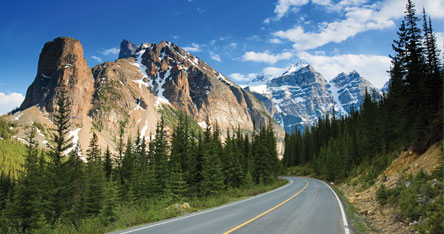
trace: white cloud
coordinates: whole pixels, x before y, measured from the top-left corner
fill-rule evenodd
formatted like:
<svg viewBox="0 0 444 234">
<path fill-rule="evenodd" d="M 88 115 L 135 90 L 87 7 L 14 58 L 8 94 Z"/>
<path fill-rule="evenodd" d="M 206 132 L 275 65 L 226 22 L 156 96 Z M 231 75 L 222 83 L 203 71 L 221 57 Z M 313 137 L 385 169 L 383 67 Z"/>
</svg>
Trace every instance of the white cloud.
<svg viewBox="0 0 444 234">
<path fill-rule="evenodd" d="M 257 35 L 254 35 L 247 37 L 246 40 L 259 42 L 260 40 L 261 42 L 261 38 Z"/>
<path fill-rule="evenodd" d="M 105 50 L 101 53 L 104 55 L 118 55 L 120 51 L 118 48 L 110 48 Z"/>
<path fill-rule="evenodd" d="M 214 46 L 216 42 L 216 41 L 217 40 L 213 39 L 209 41 L 209 44 L 212 46 Z"/>
<path fill-rule="evenodd" d="M 274 12 L 276 15 L 276 19 L 280 19 L 290 11 L 296 12 L 298 11 L 298 7 L 302 6 L 308 3 L 310 1 L 308 0 L 278 0 L 278 1 L 274 10 Z"/>
<path fill-rule="evenodd" d="M 270 54 L 270 52 L 269 51 L 261 52 L 248 51 L 242 56 L 242 60 L 244 61 L 248 61 L 261 62 L 273 64 L 281 60 L 287 60 L 294 56 L 293 55 L 293 54 L 289 52 L 284 52 L 277 54 Z"/>
<path fill-rule="evenodd" d="M 231 43 L 225 46 L 224 47 L 225 50 L 233 50 L 237 48 L 238 44 L 234 42 Z"/>
<path fill-rule="evenodd" d="M 444 41 L 444 33 L 442 32 L 437 32 L 435 33 L 436 39 L 436 43 L 439 50 L 440 48 L 441 54 L 441 56 L 444 57 L 444 47 L 443 49 Z"/>
<path fill-rule="evenodd" d="M 331 22 L 323 22 L 318 24 L 318 30 L 313 32 L 308 32 L 301 26 L 296 26 L 287 30 L 282 30 L 272 33 L 275 39 L 284 39 L 293 42 L 293 48 L 299 51 L 303 51 L 317 48 L 332 42 L 336 43 L 340 43 L 351 37 L 361 32 L 372 30 L 378 30 L 392 27 L 396 27 L 394 21 L 404 16 L 404 12 L 406 0 L 387 0 L 374 4 L 369 4 L 364 0 L 344 0 L 336 4 L 332 4 L 327 0 L 311 0 L 313 4 L 325 6 L 329 9 L 335 9 L 344 13 L 345 19 Z M 416 0 L 417 15 L 420 16 L 422 7 L 425 7 L 428 14 L 433 18 L 441 18 L 444 14 L 444 1 L 428 0 Z M 293 7 L 297 7 L 307 3 L 306 1 L 299 1 L 283 0 L 278 2 L 275 10 L 276 16 L 279 19 Z"/>
<path fill-rule="evenodd" d="M 266 18 L 263 22 L 263 23 L 268 24 L 269 24 L 271 20 L 269 19 L 271 18 Z"/>
<path fill-rule="evenodd" d="M 249 81 L 257 76 L 257 74 L 256 73 L 252 73 L 245 75 L 238 73 L 233 73 L 228 76 L 234 80 L 241 82 L 245 82 Z"/>
<path fill-rule="evenodd" d="M 103 61 L 102 58 L 101 58 L 97 56 L 92 56 L 90 57 L 100 63 Z"/>
<path fill-rule="evenodd" d="M 281 68 L 275 67 L 267 67 L 263 69 L 263 73 L 265 74 L 272 75 L 274 77 L 280 76 L 281 75 L 286 71 L 288 70 L 288 66 L 286 67 Z"/>
<path fill-rule="evenodd" d="M 349 8 L 347 13 L 345 13 L 346 19 L 340 21 L 336 21 L 328 23 L 323 23 L 319 24 L 319 32 L 306 32 L 301 26 L 297 26 L 291 29 L 284 31 L 278 31 L 273 33 L 273 36 L 293 42 L 293 48 L 299 51 L 303 51 L 320 47 L 331 42 L 339 43 L 361 32 L 374 29 L 382 29 L 394 26 L 394 22 L 391 20 L 381 16 L 381 12 L 377 12 L 370 8 Z"/>
<path fill-rule="evenodd" d="M 221 59 L 219 55 L 215 53 L 210 51 L 209 54 L 210 54 L 210 58 L 218 62 L 221 62 Z"/>
<path fill-rule="evenodd" d="M 187 47 L 183 47 L 183 49 L 189 52 L 198 52 L 202 51 L 200 49 L 200 45 L 196 43 L 191 43 L 191 46 Z"/>
<path fill-rule="evenodd" d="M 20 105 L 23 101 L 24 100 L 24 96 L 22 94 L 18 93 L 13 93 L 7 94 L 0 92 L 0 116 L 9 112 Z"/>
<path fill-rule="evenodd" d="M 332 79 L 342 72 L 350 72 L 355 69 L 360 75 L 369 81 L 378 88 L 381 88 L 389 78 L 389 74 L 387 72 L 390 68 L 390 58 L 385 56 L 357 54 L 345 54 L 332 56 L 316 55 L 305 52 L 300 52 L 297 56 L 302 60 L 310 64 L 328 80 Z"/>
<path fill-rule="evenodd" d="M 273 38 L 271 39 L 267 42 L 274 44 L 282 44 L 283 43 L 282 40 L 281 40 L 277 38 Z"/>
</svg>

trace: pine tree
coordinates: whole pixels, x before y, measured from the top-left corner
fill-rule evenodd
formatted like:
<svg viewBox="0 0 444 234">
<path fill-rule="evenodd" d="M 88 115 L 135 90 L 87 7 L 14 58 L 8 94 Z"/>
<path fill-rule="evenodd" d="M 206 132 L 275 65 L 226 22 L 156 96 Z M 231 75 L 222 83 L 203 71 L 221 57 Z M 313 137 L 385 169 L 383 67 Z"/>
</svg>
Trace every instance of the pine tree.
<svg viewBox="0 0 444 234">
<path fill-rule="evenodd" d="M 66 91 L 62 89 L 56 99 L 56 110 L 52 113 L 53 121 L 55 127 L 52 131 L 50 139 L 47 144 L 49 161 L 46 168 L 47 198 L 46 217 L 50 223 L 55 223 L 65 212 L 69 210 L 70 202 L 69 192 L 70 192 L 69 176 L 67 175 L 68 169 L 64 159 L 65 152 L 73 146 L 72 141 L 72 137 L 67 137 L 71 124 L 69 123 L 70 115 L 70 109 L 71 105 L 66 96 Z"/>
<path fill-rule="evenodd" d="M 104 189 L 104 198 L 102 210 L 100 212 L 100 216 L 104 224 L 107 225 L 115 221 L 116 219 L 116 208 L 118 204 L 117 201 L 117 187 L 116 183 L 112 181 L 108 181 L 105 186 Z"/>
<path fill-rule="evenodd" d="M 201 189 L 201 195 L 216 195 L 224 188 L 224 184 L 222 168 L 222 164 L 220 160 L 220 156 L 221 144 L 219 138 L 219 132 L 215 131 L 213 136 L 211 133 L 211 128 L 207 120 L 207 127 L 204 134 L 204 139 L 200 142 L 202 145 L 202 169 L 201 176 L 202 174 Z"/>
<path fill-rule="evenodd" d="M 105 178 L 105 173 L 101 156 L 101 151 L 98 145 L 98 140 L 97 135 L 93 131 L 93 135 L 90 141 L 89 147 L 87 151 L 87 160 L 86 179 L 85 186 L 84 211 L 85 215 L 89 216 L 99 214 L 102 209 L 103 202 L 104 198 Z"/>
<path fill-rule="evenodd" d="M 116 163 L 116 172 L 114 180 L 119 182 L 119 184 L 123 184 L 124 183 L 122 174 L 121 173 L 121 168 L 123 160 L 124 152 L 124 136 L 125 122 L 119 122 L 119 136 L 117 144 L 117 158 L 115 159 Z"/>
<path fill-rule="evenodd" d="M 153 162 L 156 179 L 157 183 L 159 186 L 160 191 L 156 191 L 156 193 L 163 193 L 166 189 L 168 181 L 169 176 L 168 157 L 168 149 L 167 134 L 164 128 L 165 124 L 163 117 L 162 117 L 160 122 L 157 125 L 155 138 L 153 142 Z"/>
<path fill-rule="evenodd" d="M 104 168 L 105 172 L 105 176 L 108 181 L 110 181 L 112 172 L 112 166 L 111 153 L 108 146 L 105 152 Z"/>
<path fill-rule="evenodd" d="M 69 210 L 66 215 L 69 220 L 73 223 L 76 224 L 83 218 L 82 214 L 83 210 L 84 180 L 85 173 L 84 168 L 84 163 L 81 158 L 82 156 L 82 151 L 80 147 L 79 143 L 77 143 L 73 150 L 69 153 L 69 157 L 67 163 L 69 171 L 67 173 L 70 183 L 70 188 L 69 192 L 71 199 L 71 205 Z"/>
<path fill-rule="evenodd" d="M 172 168 L 178 163 L 183 174 L 184 179 L 186 180 L 187 184 L 191 184 L 191 174 L 190 176 L 191 167 L 190 163 L 191 159 L 191 138 L 188 120 L 184 114 L 179 114 L 179 118 L 177 126 L 173 130 L 171 144 L 170 164 L 175 164 L 170 168 Z"/>
<path fill-rule="evenodd" d="M 19 176 L 10 209 L 8 213 L 9 218 L 21 231 L 25 232 L 36 225 L 39 215 L 38 205 L 40 201 L 38 199 L 40 196 L 36 193 L 38 186 L 36 177 L 39 177 L 38 164 L 38 144 L 35 138 L 36 131 L 34 125 L 26 138 L 27 143 L 26 147 L 27 151 L 23 167 L 23 171 L 19 174 Z"/>
</svg>

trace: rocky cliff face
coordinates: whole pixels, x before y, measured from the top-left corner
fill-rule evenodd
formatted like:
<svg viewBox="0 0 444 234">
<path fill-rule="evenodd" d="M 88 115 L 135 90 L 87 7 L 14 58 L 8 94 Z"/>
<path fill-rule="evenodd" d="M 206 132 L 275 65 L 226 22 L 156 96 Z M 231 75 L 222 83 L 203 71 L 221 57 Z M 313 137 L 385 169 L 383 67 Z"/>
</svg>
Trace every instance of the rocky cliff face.
<svg viewBox="0 0 444 234">
<path fill-rule="evenodd" d="M 159 102 L 171 106 L 184 112 L 191 116 L 198 122 L 203 123 L 208 116 L 211 123 L 217 123 L 223 129 L 230 129 L 239 126 L 243 129 L 248 130 L 253 130 L 253 118 L 259 126 L 267 121 L 266 110 L 263 104 L 254 99 L 253 96 L 232 82 L 223 75 L 212 68 L 203 61 L 170 42 L 162 42 L 158 44 L 144 43 L 131 53 L 127 53 L 127 56 L 122 56 L 122 58 L 140 70 L 139 78 L 132 81 L 139 85 L 139 89 L 147 89 L 157 97 Z M 132 46 L 131 42 L 124 42 L 122 46 Z M 127 51 L 132 48 L 121 48 L 121 51 Z"/>
<path fill-rule="evenodd" d="M 87 64 L 83 54 L 83 48 L 79 41 L 71 38 L 61 37 L 45 44 L 40 55 L 37 74 L 35 79 L 27 91 L 25 99 L 19 109 L 23 110 L 35 105 L 45 112 L 52 112 L 54 109 L 56 96 L 61 89 L 66 89 L 68 98 L 72 101 L 72 114 L 77 122 L 81 122 L 91 101 L 94 88 L 93 78 L 91 71 Z"/>
<path fill-rule="evenodd" d="M 353 70 L 350 74 L 341 73 L 336 77 L 329 82 L 329 88 L 330 92 L 334 98 L 335 103 L 339 103 L 338 108 L 339 106 L 341 112 L 349 114 L 352 106 L 356 109 L 359 109 L 364 99 L 366 91 L 367 92 L 372 95 L 375 95 L 375 98 L 380 98 L 381 92 L 376 88 L 368 81 L 361 77 L 359 73 Z"/>
<path fill-rule="evenodd" d="M 296 129 L 302 130 L 306 127 L 315 124 L 319 118 L 325 118 L 327 113 L 332 114 L 334 108 L 336 115 L 348 115 L 351 105 L 358 109 L 364 100 L 365 91 L 373 92 L 379 97 L 380 92 L 372 85 L 355 71 L 348 74 L 342 73 L 329 82 L 318 72 L 311 65 L 299 63 L 291 66 L 281 76 L 275 77 L 260 75 L 247 84 L 245 88 L 253 92 L 256 97 L 265 104 L 268 110 L 272 113 L 275 120 L 288 132 L 292 132 Z"/>
<path fill-rule="evenodd" d="M 28 90 L 25 100 L 20 108 L 20 112 L 10 117 L 15 120 L 26 120 L 26 125 L 35 121 L 46 124 L 50 123 L 47 118 L 50 112 L 54 111 L 56 94 L 62 89 L 66 90 L 72 103 L 72 118 L 75 123 L 70 135 L 74 137 L 75 144 L 80 138 L 80 143 L 85 149 L 91 136 L 91 128 L 99 134 L 100 144 L 114 149 L 120 123 L 126 123 L 126 134 L 134 136 L 138 133 L 147 140 L 154 133 L 156 124 L 166 112 L 174 117 L 174 111 L 179 110 L 187 114 L 203 127 L 207 119 L 213 124 L 217 124 L 222 131 L 239 127 L 244 131 L 253 131 L 253 122 L 257 123 L 256 127 L 264 126 L 271 115 L 265 106 L 252 95 L 209 66 L 203 61 L 170 42 L 163 42 L 156 44 L 144 43 L 138 47 L 126 39 L 122 42 L 118 61 L 101 63 L 92 69 L 87 66 L 80 41 L 70 38 L 58 38 L 53 41 L 46 43 L 40 56 L 38 72 L 35 80 Z M 284 131 L 278 124 L 272 123 L 278 136 L 283 137 Z"/>
</svg>

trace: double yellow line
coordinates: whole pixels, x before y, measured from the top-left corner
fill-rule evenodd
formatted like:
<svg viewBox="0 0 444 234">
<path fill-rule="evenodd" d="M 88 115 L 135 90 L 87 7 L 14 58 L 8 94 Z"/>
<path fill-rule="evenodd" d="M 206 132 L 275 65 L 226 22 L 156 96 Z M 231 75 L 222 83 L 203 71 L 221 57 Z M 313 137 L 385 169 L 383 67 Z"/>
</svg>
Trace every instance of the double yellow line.
<svg viewBox="0 0 444 234">
<path fill-rule="evenodd" d="M 268 213 L 276 209 L 286 203 L 290 200 L 297 196 L 301 193 L 309 186 L 309 182 L 306 180 L 305 179 L 306 184 L 304 187 L 289 198 L 270 209 L 249 220 L 227 231 L 222 234 L 227 234 L 231 233 L 236 230 L 241 228 L 250 223 L 258 219 Z"/>
</svg>

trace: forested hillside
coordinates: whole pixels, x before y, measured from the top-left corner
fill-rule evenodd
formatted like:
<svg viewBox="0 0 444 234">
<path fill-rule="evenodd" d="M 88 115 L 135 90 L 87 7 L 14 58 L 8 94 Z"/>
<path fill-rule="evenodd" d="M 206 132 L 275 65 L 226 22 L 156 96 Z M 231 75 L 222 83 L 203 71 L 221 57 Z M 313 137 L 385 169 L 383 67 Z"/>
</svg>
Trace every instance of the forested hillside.
<svg viewBox="0 0 444 234">
<path fill-rule="evenodd" d="M 280 168 L 276 148 L 276 141 L 271 123 L 250 135 L 242 135 L 240 129 L 227 133 L 227 139 L 222 143 L 218 126 L 211 127 L 209 123 L 204 131 L 191 129 L 189 119 L 182 113 L 171 135 L 166 131 L 163 119 L 158 123 L 155 135 L 148 145 L 141 136 L 125 137 L 125 127 L 122 123 L 118 140 L 118 154 L 114 158 L 108 149 L 101 149 L 98 145 L 98 136 L 94 133 L 87 149 L 86 162 L 81 160 L 80 145 L 72 146 L 72 140 L 68 135 L 71 124 L 69 120 L 70 112 L 70 103 L 63 91 L 57 99 L 57 110 L 53 117 L 55 128 L 47 145 L 48 149 L 43 151 L 37 147 L 35 126 L 30 129 L 27 139 L 24 163 L 17 179 L 3 174 L 0 193 L 2 197 L 0 222 L 3 233 L 43 233 L 56 229 L 63 233 L 81 232 L 94 233 L 112 230 L 118 226 L 123 227 L 134 225 L 149 220 L 153 221 L 173 216 L 175 207 L 166 208 L 171 205 L 186 201 L 193 201 L 203 208 L 212 204 L 205 205 L 205 200 L 212 198 L 214 205 L 229 201 L 231 196 L 241 196 L 262 191 L 275 185 Z M 138 216 L 144 212 L 143 218 Z M 121 222 L 116 226 L 115 221 Z"/>
<path fill-rule="evenodd" d="M 443 139 L 443 69 L 439 51 L 436 45 L 436 38 L 432 29 L 432 23 L 423 9 L 422 22 L 415 13 L 414 4 L 409 0 L 406 6 L 405 14 L 397 33 L 398 37 L 393 42 L 394 55 L 390 56 L 392 61 L 390 72 L 390 82 L 388 94 L 377 99 L 375 94 L 366 93 L 365 99 L 358 112 L 352 108 L 348 117 L 326 116 L 313 127 L 302 132 L 297 131 L 285 137 L 285 152 L 283 158 L 283 163 L 286 167 L 299 166 L 303 165 L 313 170 L 317 176 L 333 181 L 342 182 L 354 177 L 359 176 L 365 187 L 373 184 L 376 178 L 392 161 L 401 151 L 406 150 L 420 154 L 433 144 Z M 420 211 L 414 212 L 410 210 L 404 217 L 427 220 L 429 227 L 422 230 L 442 230 L 443 224 L 437 220 L 444 217 L 444 209 L 437 209 L 442 198 L 442 186 L 441 182 L 430 195 L 428 202 Z M 383 197 L 390 193 L 397 193 L 392 200 L 392 204 L 398 204 L 398 198 L 401 209 L 404 213 L 405 209 L 419 209 L 414 199 L 407 200 L 403 194 L 409 192 L 409 197 L 424 194 L 423 186 L 416 186 L 408 189 L 399 188 L 395 191 L 387 192 L 383 187 L 380 193 Z M 418 175 L 414 183 L 423 183 L 428 180 L 437 179 L 442 182 L 442 170 L 442 166 L 437 165 L 437 171 L 431 175 Z M 433 217 L 434 222 L 428 218 Z M 409 216 L 412 212 L 416 215 Z"/>
</svg>

